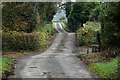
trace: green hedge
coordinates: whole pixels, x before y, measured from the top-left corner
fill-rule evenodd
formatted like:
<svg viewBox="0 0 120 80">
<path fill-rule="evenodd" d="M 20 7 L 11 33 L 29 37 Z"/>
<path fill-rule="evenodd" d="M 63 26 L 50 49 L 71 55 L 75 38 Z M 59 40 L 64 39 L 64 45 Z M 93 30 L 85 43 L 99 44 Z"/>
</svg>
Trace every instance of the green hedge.
<svg viewBox="0 0 120 80">
<path fill-rule="evenodd" d="M 42 46 L 43 46 L 47 44 L 48 34 L 47 32 L 41 32 L 27 33 L 12 31 L 10 32 L 3 32 L 2 35 L 2 47 L 3 51 L 22 51 L 20 50 L 25 51 L 29 50 L 29 51 L 38 49 L 39 48 Z"/>
</svg>

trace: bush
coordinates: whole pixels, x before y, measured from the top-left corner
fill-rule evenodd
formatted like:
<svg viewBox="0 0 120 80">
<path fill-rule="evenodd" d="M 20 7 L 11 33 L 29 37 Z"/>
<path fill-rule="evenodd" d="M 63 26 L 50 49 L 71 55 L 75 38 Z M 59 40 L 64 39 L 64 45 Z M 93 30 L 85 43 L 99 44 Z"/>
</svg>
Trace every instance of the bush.
<svg viewBox="0 0 120 80">
<path fill-rule="evenodd" d="M 81 46 L 85 45 L 85 41 L 81 36 L 79 43 L 80 47 Z"/>
<path fill-rule="evenodd" d="M 35 30 L 33 31 L 38 31 L 42 32 L 40 31 L 44 32 L 44 31 L 48 33 L 49 35 L 53 35 L 55 33 L 55 29 L 53 23 L 49 22 L 46 22 L 44 25 L 40 26 Z"/>
<path fill-rule="evenodd" d="M 77 39 L 79 43 L 79 47 L 80 46 L 82 45 L 80 44 L 89 46 L 93 44 L 98 44 L 99 39 L 98 41 L 97 38 L 98 40 L 97 35 L 97 34 L 100 30 L 100 23 L 96 22 L 89 22 L 85 23 L 88 24 L 83 26 L 85 27 L 81 27 L 81 28 L 77 30 Z"/>
<path fill-rule="evenodd" d="M 2 40 L 3 40 L 2 46 L 3 50 L 4 51 L 8 51 L 6 50 L 11 51 L 19 51 L 24 50 L 22 51 L 31 50 L 35 50 L 41 47 L 41 46 L 45 46 L 43 45 L 47 44 L 48 35 L 47 32 L 41 32 L 27 33 L 21 32 L 11 31 L 9 32 L 3 32 Z"/>
<path fill-rule="evenodd" d="M 51 23 L 44 25 L 41 29 L 41 31 L 45 31 L 48 32 L 49 35 L 53 34 L 54 32 L 53 24 Z"/>
</svg>

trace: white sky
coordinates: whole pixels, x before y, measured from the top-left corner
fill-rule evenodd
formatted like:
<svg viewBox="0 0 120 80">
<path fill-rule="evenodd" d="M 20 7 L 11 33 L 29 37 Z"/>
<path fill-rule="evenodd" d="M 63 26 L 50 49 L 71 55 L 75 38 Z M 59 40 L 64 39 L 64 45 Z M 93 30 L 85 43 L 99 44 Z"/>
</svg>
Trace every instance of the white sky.
<svg viewBox="0 0 120 80">
<path fill-rule="evenodd" d="M 58 20 L 62 17 L 64 17 L 62 16 L 66 17 L 66 15 L 64 11 L 62 10 L 61 10 L 60 14 L 58 10 L 58 13 L 55 14 L 53 20 Z"/>
</svg>

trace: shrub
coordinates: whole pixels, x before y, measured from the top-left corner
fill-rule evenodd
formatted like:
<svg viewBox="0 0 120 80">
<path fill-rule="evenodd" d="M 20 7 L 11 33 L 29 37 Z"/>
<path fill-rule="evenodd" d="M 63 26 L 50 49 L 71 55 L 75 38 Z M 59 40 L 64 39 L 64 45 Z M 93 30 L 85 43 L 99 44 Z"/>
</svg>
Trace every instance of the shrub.
<svg viewBox="0 0 120 80">
<path fill-rule="evenodd" d="M 49 32 L 47 33 L 50 35 L 54 33 L 54 31 L 53 24 L 51 23 L 45 25 L 40 29 L 43 31 Z"/>
<path fill-rule="evenodd" d="M 85 45 L 85 40 L 81 37 L 79 41 L 79 45 L 81 46 Z"/>
<path fill-rule="evenodd" d="M 96 22 L 89 22 L 85 23 L 88 24 L 83 26 L 85 27 L 81 27 L 81 28 L 77 30 L 77 39 L 79 43 L 79 47 L 80 46 L 82 45 L 80 44 L 89 46 L 93 44 L 97 44 L 99 40 L 98 39 L 97 34 L 100 30 L 100 23 Z"/>
<path fill-rule="evenodd" d="M 48 22 L 42 26 L 39 26 L 38 29 L 34 30 L 37 31 L 41 31 L 39 32 L 43 31 L 42 32 L 44 31 L 48 33 L 49 35 L 53 35 L 55 33 L 55 29 L 53 23 L 49 22 Z"/>
<path fill-rule="evenodd" d="M 3 51 L 9 50 L 7 51 L 11 50 L 10 51 L 12 50 L 13 51 L 17 51 L 26 50 L 24 51 L 29 50 L 35 50 L 41 47 L 42 46 L 44 46 L 47 42 L 48 36 L 47 32 L 41 32 L 27 33 L 21 32 L 12 31 L 8 32 L 3 32 L 3 37 L 2 38 L 3 42 L 2 45 Z"/>
</svg>

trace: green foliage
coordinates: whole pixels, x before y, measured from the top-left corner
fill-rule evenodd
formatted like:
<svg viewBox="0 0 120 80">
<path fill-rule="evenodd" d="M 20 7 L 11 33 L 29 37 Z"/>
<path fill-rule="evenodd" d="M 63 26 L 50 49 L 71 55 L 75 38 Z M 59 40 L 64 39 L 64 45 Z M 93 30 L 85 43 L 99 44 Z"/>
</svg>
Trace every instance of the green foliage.
<svg viewBox="0 0 120 80">
<path fill-rule="evenodd" d="M 93 26 L 93 27 L 96 31 L 97 29 L 100 30 L 97 28 L 102 28 L 99 26 L 101 26 L 100 22 L 87 21 L 85 24 L 89 26 Z"/>
<path fill-rule="evenodd" d="M 57 3 L 55 1 L 54 3 L 50 2 L 45 5 L 48 6 L 46 10 L 46 19 L 47 21 L 51 21 L 53 18 L 53 14 L 54 16 L 57 10 Z"/>
<path fill-rule="evenodd" d="M 91 71 L 96 73 L 100 78 L 116 78 L 118 74 L 117 71 L 118 64 L 117 66 L 118 62 L 118 58 L 113 59 L 112 61 L 104 63 L 94 63 L 90 65 L 90 69 Z"/>
<path fill-rule="evenodd" d="M 12 50 L 12 51 L 31 50 L 35 50 L 42 47 L 42 46 L 46 45 L 48 41 L 48 37 L 52 34 L 53 34 L 54 28 L 53 28 L 51 23 L 49 24 L 47 24 L 47 21 L 51 21 L 55 13 L 57 8 L 56 3 L 48 2 L 47 3 L 41 2 L 40 3 L 36 2 L 17 2 L 3 2 L 2 5 L 3 5 L 2 14 L 2 23 L 3 23 L 2 27 L 3 33 L 3 38 L 2 36 L 3 41 L 2 45 L 3 51 L 7 51 Z M 38 30 L 37 31 L 37 32 L 34 31 Z"/>
<path fill-rule="evenodd" d="M 53 28 L 53 23 L 48 23 L 50 24 L 47 24 L 43 26 L 41 26 L 43 27 L 38 30 L 40 31 L 45 31 L 50 35 L 54 34 L 55 30 L 54 26 Z"/>
<path fill-rule="evenodd" d="M 72 3 L 70 2 L 66 2 L 65 4 L 66 8 L 65 6 L 66 14 L 67 19 L 70 13 L 71 9 L 71 7 Z"/>
<path fill-rule="evenodd" d="M 6 2 L 2 3 L 3 5 L 2 12 L 2 16 L 3 30 L 7 31 L 6 30 L 6 28 L 8 28 L 7 30 L 12 30 L 21 32 L 19 31 L 30 32 L 36 27 L 37 20 L 36 22 L 37 19 L 36 10 L 37 9 L 33 9 L 35 8 L 35 4 L 37 3 L 28 3 L 18 2 L 20 3 L 14 2 Z"/>
<path fill-rule="evenodd" d="M 68 28 L 69 26 L 70 30 L 75 31 L 80 27 L 84 25 L 82 24 L 85 23 L 89 18 L 89 17 L 91 10 L 95 8 L 96 4 L 93 2 L 89 3 L 85 2 L 80 3 L 82 2 L 76 2 L 78 3 L 73 3 L 71 7 L 72 7 L 70 13 L 68 17 Z"/>
<path fill-rule="evenodd" d="M 55 3 L 51 3 L 51 2 L 46 3 L 40 2 L 41 3 L 35 2 L 18 2 L 20 3 L 16 2 L 4 2 L 2 3 L 3 5 L 2 12 L 2 16 L 3 30 L 6 31 L 16 31 L 20 32 L 22 31 L 27 32 L 31 33 L 29 32 L 35 31 L 33 30 L 40 26 L 41 24 L 42 26 L 44 25 L 46 21 L 51 21 L 53 17 L 53 16 L 55 13 L 57 8 L 56 7 Z"/>
<path fill-rule="evenodd" d="M 18 51 L 25 50 L 23 51 L 30 50 L 35 50 L 41 47 L 42 46 L 46 45 L 47 44 L 48 34 L 47 32 L 40 32 L 28 33 L 18 32 L 13 31 L 9 32 L 5 33 L 7 32 L 3 32 L 3 34 L 2 41 L 3 39 L 2 45 L 3 51 L 7 51 L 5 50 L 9 51 L 10 50 L 14 51 Z"/>
<path fill-rule="evenodd" d="M 62 26 L 67 32 L 71 32 L 71 31 L 67 25 L 68 24 L 64 22 L 60 22 Z"/>
<path fill-rule="evenodd" d="M 120 26 L 119 28 L 120 24 L 119 22 L 120 22 L 119 16 L 120 16 L 119 12 L 120 14 L 119 6 L 120 8 L 120 2 L 114 2 L 112 3 L 105 3 L 100 5 L 100 7 L 101 11 L 99 16 L 101 23 L 102 27 L 101 32 L 101 42 L 102 44 L 101 45 L 103 50 L 110 48 L 120 47 L 119 40 L 120 42 Z"/>
<path fill-rule="evenodd" d="M 40 4 L 39 2 L 38 8 L 38 12 L 40 15 L 40 25 L 41 27 L 46 25 L 46 21 L 50 21 L 49 22 L 53 19 L 53 17 L 57 10 L 57 6 L 55 2 L 54 3 L 52 2 L 41 2 Z M 38 27 L 39 27 L 39 26 L 38 25 Z"/>
<path fill-rule="evenodd" d="M 120 76 L 120 57 L 118 57 L 118 61 L 117 66 L 118 64 L 117 72 L 118 76 L 117 74 L 118 78 L 120 78 L 119 74 Z"/>
<path fill-rule="evenodd" d="M 99 5 L 101 4 L 98 3 L 96 7 L 93 9 L 92 10 L 89 16 L 89 20 L 96 21 L 100 20 L 99 19 L 100 10 L 100 6 Z"/>
<path fill-rule="evenodd" d="M 0 74 L 4 74 L 2 75 L 0 77 L 3 76 L 5 76 L 3 75 L 7 72 L 11 72 L 12 70 L 12 64 L 13 64 L 11 60 L 7 58 L 0 58 Z"/>
<path fill-rule="evenodd" d="M 98 43 L 97 38 L 97 32 L 99 32 L 101 28 L 100 23 L 96 22 L 88 22 L 83 26 L 85 27 L 81 27 L 81 28 L 77 30 L 77 38 L 79 46 L 85 45 L 89 46 L 93 44 L 97 44 Z M 86 24 L 87 24 L 87 25 L 86 26 Z"/>
<path fill-rule="evenodd" d="M 79 41 L 79 46 L 82 46 L 86 44 L 84 38 L 82 36 Z"/>
</svg>

